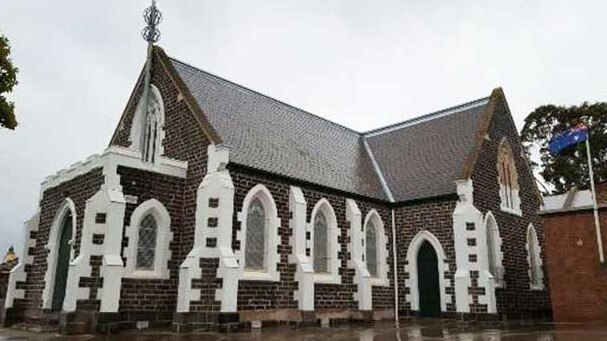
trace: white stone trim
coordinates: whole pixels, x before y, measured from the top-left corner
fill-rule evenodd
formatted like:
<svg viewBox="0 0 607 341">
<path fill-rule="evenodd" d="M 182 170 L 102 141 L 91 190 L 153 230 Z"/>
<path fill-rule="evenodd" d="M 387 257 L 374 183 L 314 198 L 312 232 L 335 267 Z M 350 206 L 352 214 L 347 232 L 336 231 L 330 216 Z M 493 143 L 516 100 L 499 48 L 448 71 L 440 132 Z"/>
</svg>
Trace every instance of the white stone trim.
<svg viewBox="0 0 607 341">
<path fill-rule="evenodd" d="M 10 272 L 4 308 L 9 308 L 13 307 L 15 299 L 23 299 L 25 296 L 25 289 L 17 289 L 17 282 L 25 282 L 27 278 L 27 274 L 25 271 L 25 265 L 33 264 L 34 256 L 29 254 L 29 247 L 35 247 L 37 238 L 30 238 L 31 231 L 38 231 L 40 213 L 39 211 L 31 217 L 28 221 L 24 222 L 23 229 L 24 233 L 23 244 L 17 266 L 14 267 Z"/>
<path fill-rule="evenodd" d="M 100 312 L 118 312 L 123 270 L 123 261 L 121 255 L 122 241 L 122 237 L 126 207 L 126 202 L 121 192 L 114 190 L 101 190 L 95 204 L 91 203 L 87 205 L 87 213 L 85 213 L 86 222 L 97 229 L 104 228 L 103 259 L 100 271 L 100 275 L 104 281 L 103 287 L 98 289 L 97 297 L 100 299 Z M 105 208 L 107 214 L 105 226 L 99 226 L 94 221 L 95 217 L 94 212 Z M 90 208 L 91 214 L 87 214 Z"/>
<path fill-rule="evenodd" d="M 236 257 L 240 265 L 243 269 L 243 280 L 264 281 L 280 281 L 280 273 L 277 266 L 280 262 L 280 256 L 278 252 L 278 246 L 280 243 L 280 236 L 278 232 L 281 223 L 273 196 L 267 188 L 261 184 L 257 184 L 248 192 L 243 201 L 242 207 L 242 211 L 237 213 L 237 218 L 241 225 L 241 229 L 237 233 L 237 238 L 240 242 L 240 250 L 235 252 Z M 247 221 L 247 214 L 250 204 L 255 198 L 259 199 L 264 207 L 266 216 L 266 234 L 265 257 L 266 266 L 264 271 L 252 271 L 246 269 L 245 260 Z"/>
<path fill-rule="evenodd" d="M 79 256 L 70 263 L 66 291 L 71 294 L 66 295 L 63 306 L 63 310 L 68 312 L 76 310 L 77 301 L 89 299 L 90 288 L 80 288 L 78 284 L 81 277 L 86 277 L 91 275 L 92 268 L 89 261 L 91 256 L 102 256 L 102 263 L 100 269 L 100 278 L 103 278 L 103 288 L 98 288 L 97 296 L 92 299 L 100 299 L 100 312 L 118 312 L 118 306 L 123 265 L 120 253 L 124 220 L 125 202 L 121 190 L 105 188 L 105 183 L 98 192 L 86 201 L 83 220 Z M 98 212 L 106 212 L 106 224 L 96 224 L 95 217 Z M 92 243 L 93 234 L 104 234 L 103 244 L 97 245 Z M 110 264 L 108 260 L 114 260 Z"/>
<path fill-rule="evenodd" d="M 168 267 L 168 262 L 171 257 L 170 243 L 173 239 L 173 234 L 171 230 L 171 220 L 170 215 L 162 203 L 156 199 L 149 199 L 138 206 L 133 212 L 130 219 L 130 224 L 126 228 L 126 235 L 128 238 L 128 244 L 125 249 L 126 261 L 126 265 L 123 276 L 130 278 L 156 278 L 167 279 L 171 276 Z M 136 263 L 139 234 L 139 228 L 141 221 L 148 214 L 152 214 L 156 220 L 157 226 L 156 244 L 155 249 L 153 270 L 146 270 L 136 269 Z"/>
<path fill-rule="evenodd" d="M 290 245 L 293 251 L 289 256 L 289 262 L 296 264 L 295 280 L 298 284 L 297 288 L 294 292 L 294 298 L 298 303 L 298 309 L 305 311 L 314 311 L 314 272 L 311 260 L 306 254 L 306 210 L 307 204 L 303 193 L 299 187 L 290 186 L 289 205 L 291 216 L 289 223 L 292 233 L 290 240 Z"/>
<path fill-rule="evenodd" d="M 371 277 L 371 284 L 374 286 L 389 286 L 388 273 L 388 259 L 389 255 L 388 250 L 388 239 L 386 235 L 385 227 L 380 215 L 375 209 L 371 209 L 367 214 L 364 221 L 364 227 L 363 238 L 365 238 L 365 246 L 363 249 L 365 253 L 365 259 L 366 260 L 366 230 L 369 222 L 372 220 L 376 229 L 377 239 L 377 245 L 376 246 L 378 262 L 378 272 L 379 276 L 375 277 Z M 364 261 L 364 265 L 368 264 Z"/>
<path fill-rule="evenodd" d="M 362 214 L 356 202 L 352 199 L 346 199 L 346 220 L 349 224 L 348 233 L 349 240 L 348 245 L 348 250 L 350 257 L 347 264 L 348 268 L 353 268 L 355 271 L 353 281 L 357 288 L 356 292 L 353 293 L 353 299 L 358 302 L 358 309 L 362 311 L 368 311 L 372 310 L 372 290 L 371 277 L 363 260 L 364 249 L 362 241 L 364 237 L 362 226 Z"/>
<path fill-rule="evenodd" d="M 441 304 L 441 311 L 446 313 L 446 303 L 450 297 L 446 294 L 447 281 L 444 276 L 445 272 L 449 270 L 449 266 L 446 262 L 446 256 L 443 248 L 439 240 L 430 232 L 425 230 L 420 232 L 412 239 L 407 251 L 407 259 L 408 263 L 405 267 L 405 271 L 409 273 L 409 277 L 406 281 L 406 285 L 410 290 L 406 300 L 410 302 L 412 311 L 420 311 L 419 300 L 418 273 L 417 262 L 418 250 L 425 241 L 429 242 L 433 247 L 437 256 L 437 269 L 439 277 L 440 296 Z"/>
<path fill-rule="evenodd" d="M 519 195 L 519 190 L 517 189 L 510 190 L 506 188 L 503 184 L 500 184 L 500 192 L 499 190 L 500 198 L 500 210 L 507 213 L 515 215 L 521 217 L 522 215 L 522 211 L 520 208 L 521 203 L 521 199 Z M 506 203 L 505 191 L 509 191 L 512 195 L 513 205 L 515 207 L 509 207 Z"/>
<path fill-rule="evenodd" d="M 499 226 L 492 212 L 488 211 L 485 216 L 484 222 L 485 232 L 487 229 L 491 229 L 490 233 L 492 237 L 493 242 L 492 243 L 495 266 L 503 269 L 503 258 L 502 243 L 502 239 L 500 235 Z M 503 279 L 500 281 L 496 278 L 494 278 L 495 287 L 503 287 L 505 283 Z M 487 258 L 487 270 L 491 269 Z M 494 277 L 496 275 L 491 273 Z M 487 243 L 486 243 L 488 248 L 488 241 Z M 489 252 L 489 250 L 486 251 Z"/>
<path fill-rule="evenodd" d="M 229 149 L 212 144 L 207 147 L 207 173 L 198 188 L 197 193 L 196 222 L 194 236 L 194 245 L 180 267 L 177 306 L 177 312 L 190 312 L 190 302 L 200 300 L 200 289 L 192 288 L 192 280 L 201 278 L 200 258 L 219 258 L 219 266 L 217 270 L 217 277 L 222 279 L 222 287 L 215 292 L 215 299 L 221 302 L 220 312 L 237 312 L 237 300 L 238 284 L 242 276 L 242 270 L 231 247 L 232 243 L 232 231 L 234 208 L 234 187 L 230 174 L 226 167 L 229 160 Z M 217 247 L 207 247 L 205 238 L 217 238 Z M 218 227 L 208 227 L 208 218 L 218 218 Z M 210 207 L 209 202 L 211 198 L 218 200 L 218 207 Z"/>
<path fill-rule="evenodd" d="M 456 311 L 462 313 L 470 313 L 470 306 L 473 302 L 473 295 L 469 293 L 468 289 L 472 284 L 471 271 L 477 271 L 479 275 L 478 280 L 478 286 L 485 289 L 485 295 L 478 295 L 478 303 L 487 305 L 487 313 L 496 313 L 495 280 L 493 276 L 488 270 L 487 234 L 485 229 L 484 216 L 474 205 L 474 187 L 471 179 L 455 181 L 459 198 L 452 216 L 453 222 L 453 230 L 456 265 L 457 269 L 454 276 L 456 301 Z M 476 241 L 475 245 L 468 245 L 468 238 Z M 470 260 L 470 255 L 476 255 L 476 261 Z M 472 224 L 474 228 L 468 231 L 467 224 Z"/>
<path fill-rule="evenodd" d="M 544 282 L 543 261 L 541 257 L 541 246 L 537 235 L 537 231 L 532 223 L 530 223 L 527 228 L 526 235 L 525 233 L 526 241 L 525 248 L 527 253 L 528 275 L 530 280 L 529 284 L 530 286 L 530 290 L 544 290 Z M 532 256 L 529 250 L 530 249 L 529 242 L 530 242 L 529 238 L 532 238 L 535 245 L 534 246 L 535 255 L 532 255 L 538 260 L 536 265 L 539 269 L 539 284 L 531 282 L 532 274 L 532 265 L 531 258 Z"/>
<path fill-rule="evenodd" d="M 314 264 L 314 221 L 317 213 L 322 210 L 327 219 L 327 232 L 328 246 L 327 250 L 330 258 L 328 269 L 329 273 L 314 273 L 314 283 L 335 284 L 341 284 L 341 277 L 339 274 L 339 269 L 342 261 L 339 258 L 339 251 L 341 250 L 341 246 L 339 242 L 339 237 L 340 231 L 335 213 L 330 203 L 326 198 L 322 198 L 317 202 L 312 211 L 308 225 L 308 230 L 311 236 L 308 247 L 310 250 L 310 256 L 312 264 Z"/>
<path fill-rule="evenodd" d="M 519 181 L 518 172 L 516 166 L 515 156 L 507 138 L 503 137 L 500 142 L 498 149 L 498 158 L 496 166 L 498 171 L 498 176 L 500 204 L 501 211 L 518 216 L 522 216 L 522 212 L 520 207 L 521 203 L 521 199 L 519 193 L 519 186 L 517 185 Z M 508 179 L 508 180 L 500 178 L 500 169 L 502 158 L 501 156 L 504 152 L 510 156 L 508 167 L 512 167 L 513 172 L 512 172 L 514 179 Z M 511 196 L 512 205 L 511 207 L 507 196 Z M 502 184 L 502 180 L 507 182 Z"/>
<path fill-rule="evenodd" d="M 45 284 L 42 295 L 43 304 L 42 305 L 43 309 L 51 309 L 52 305 L 52 299 L 55 282 L 56 269 L 57 265 L 58 249 L 57 247 L 61 233 L 62 224 L 67 213 L 71 213 L 72 219 L 72 237 L 69 242 L 71 247 L 70 258 L 70 262 L 72 262 L 74 258 L 74 250 L 73 246 L 75 239 L 77 228 L 77 217 L 75 203 L 69 198 L 65 198 L 54 217 L 53 222 L 49 230 L 48 243 L 44 246 L 48 253 L 47 254 L 46 263 L 47 265 L 44 277 L 44 282 Z"/>
<path fill-rule="evenodd" d="M 142 97 L 137 105 L 131 128 L 129 138 L 129 142 L 131 142 L 130 149 L 131 149 L 141 154 L 144 137 L 143 138 L 145 123 L 146 125 L 147 108 L 143 108 L 144 102 Z M 154 159 L 157 160 L 164 152 L 163 143 L 165 135 L 165 131 L 164 127 L 165 123 L 165 108 L 163 98 L 158 88 L 154 85 L 150 83 L 150 90 L 149 95 L 154 97 L 158 100 L 160 107 L 160 115 L 158 123 L 158 134 L 156 144 L 157 147 Z"/>
<path fill-rule="evenodd" d="M 154 164 L 141 161 L 141 154 L 128 148 L 116 146 L 110 146 L 100 155 L 95 154 L 89 157 L 83 162 L 78 162 L 65 169 L 58 171 L 56 174 L 46 177 L 41 186 L 40 198 L 47 189 L 55 187 L 78 176 L 85 174 L 96 168 L 103 167 L 105 176 L 112 175 L 110 179 L 106 178 L 106 185 L 116 186 L 116 172 L 105 172 L 106 168 L 115 168 L 118 166 L 122 166 L 182 178 L 186 178 L 187 166 L 187 162 L 163 157 L 159 157 Z M 108 180 L 114 180 L 109 183 Z"/>
</svg>

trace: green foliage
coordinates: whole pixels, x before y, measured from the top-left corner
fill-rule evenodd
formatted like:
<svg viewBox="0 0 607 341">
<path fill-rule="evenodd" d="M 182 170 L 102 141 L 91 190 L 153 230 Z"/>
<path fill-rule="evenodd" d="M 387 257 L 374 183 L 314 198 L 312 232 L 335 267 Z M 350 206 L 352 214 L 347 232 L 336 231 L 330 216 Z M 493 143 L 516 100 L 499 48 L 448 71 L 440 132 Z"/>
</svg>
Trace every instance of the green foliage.
<svg viewBox="0 0 607 341">
<path fill-rule="evenodd" d="M 8 100 L 5 95 L 11 92 L 14 86 L 18 83 L 16 77 L 18 69 L 12 65 L 12 61 L 9 57 L 10 53 L 10 45 L 7 37 L 1 34 L 0 35 L 0 127 L 4 127 L 9 129 L 14 130 L 17 125 L 14 109 L 15 109 L 14 103 Z"/>
<path fill-rule="evenodd" d="M 589 104 L 585 102 L 579 106 L 564 107 L 566 106 L 545 105 L 537 108 L 525 118 L 525 124 L 521 132 L 521 138 L 528 157 L 533 146 L 539 147 L 541 166 L 536 163 L 532 163 L 533 169 L 540 170 L 540 174 L 546 182 L 554 187 L 553 194 L 561 194 L 566 192 L 574 186 L 585 188 L 589 188 L 589 177 L 585 144 L 580 144 L 556 156 L 549 154 L 548 145 L 551 138 L 563 131 L 574 126 L 580 122 L 584 122 L 589 128 L 589 134 L 595 182 L 607 180 L 607 103 L 601 103 Z"/>
</svg>

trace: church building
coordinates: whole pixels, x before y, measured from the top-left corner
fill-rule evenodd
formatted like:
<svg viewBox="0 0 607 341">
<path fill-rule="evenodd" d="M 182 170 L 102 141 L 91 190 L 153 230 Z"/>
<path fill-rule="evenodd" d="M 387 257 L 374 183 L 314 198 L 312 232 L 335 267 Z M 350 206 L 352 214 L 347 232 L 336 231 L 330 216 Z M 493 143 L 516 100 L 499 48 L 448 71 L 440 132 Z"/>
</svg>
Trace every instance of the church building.
<svg viewBox="0 0 607 341">
<path fill-rule="evenodd" d="M 10 275 L 6 301 L 6 324 L 21 323 L 61 327 L 66 332 L 102 331 L 144 325 L 165 325 L 179 330 L 244 323 L 322 323 L 349 320 L 376 320 L 419 315 L 463 319 L 524 319 L 550 316 L 542 228 L 537 214 L 541 201 L 502 89 L 495 89 L 486 97 L 376 130 L 357 132 L 167 56 L 159 46 L 151 46 L 150 55 L 106 150 L 47 177 L 41 185 L 38 212 L 25 224 L 23 253 Z"/>
</svg>

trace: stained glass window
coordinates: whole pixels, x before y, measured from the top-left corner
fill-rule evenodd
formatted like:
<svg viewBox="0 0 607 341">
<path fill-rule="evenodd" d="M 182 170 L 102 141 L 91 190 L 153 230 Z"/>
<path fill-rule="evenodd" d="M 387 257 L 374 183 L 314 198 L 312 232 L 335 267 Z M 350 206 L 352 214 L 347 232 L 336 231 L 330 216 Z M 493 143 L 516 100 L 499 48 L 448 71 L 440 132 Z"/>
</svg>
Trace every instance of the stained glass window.
<svg viewBox="0 0 607 341">
<path fill-rule="evenodd" d="M 137 269 L 148 270 L 153 270 L 154 266 L 157 234 L 157 224 L 156 220 L 152 214 L 147 214 L 142 220 L 139 227 L 138 240 L 138 244 L 136 266 Z"/>
<path fill-rule="evenodd" d="M 323 211 L 319 210 L 314 219 L 314 246 L 313 263 L 314 271 L 318 273 L 328 273 L 328 230 L 327 219 Z"/>
<path fill-rule="evenodd" d="M 265 250 L 266 228 L 266 213 L 262 203 L 257 197 L 250 203 L 247 214 L 246 233 L 245 260 L 245 268 L 252 270 L 265 270 Z"/>
<path fill-rule="evenodd" d="M 532 285 L 537 286 L 542 286 L 542 273 L 539 248 L 539 242 L 536 235 L 535 228 L 531 226 L 528 233 L 527 238 L 529 256 L 530 276 L 530 280 Z"/>
<path fill-rule="evenodd" d="M 372 277 L 377 277 L 378 270 L 377 261 L 377 241 L 376 230 L 374 225 L 372 221 L 369 221 L 367 225 L 366 234 L 366 240 L 365 244 L 366 248 L 366 262 L 367 268 L 369 272 Z"/>
<path fill-rule="evenodd" d="M 497 268 L 495 251 L 494 228 L 495 228 L 494 223 L 491 219 L 487 219 L 486 232 L 487 253 L 488 259 L 488 268 L 490 273 L 495 277 L 497 276 Z"/>
<path fill-rule="evenodd" d="M 512 150 L 507 140 L 504 140 L 500 145 L 498 153 L 498 176 L 501 186 L 500 190 L 502 191 L 501 196 L 503 206 L 511 209 L 515 209 L 515 190 L 518 190 L 518 178 L 515 161 L 514 159 Z"/>
</svg>

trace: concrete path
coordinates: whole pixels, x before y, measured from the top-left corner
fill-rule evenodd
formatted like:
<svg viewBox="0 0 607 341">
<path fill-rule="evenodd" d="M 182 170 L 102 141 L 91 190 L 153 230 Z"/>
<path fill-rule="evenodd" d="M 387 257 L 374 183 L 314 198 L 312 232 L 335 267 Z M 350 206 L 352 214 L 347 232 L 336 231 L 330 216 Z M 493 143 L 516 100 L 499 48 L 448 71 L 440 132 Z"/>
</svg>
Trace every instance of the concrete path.
<svg viewBox="0 0 607 341">
<path fill-rule="evenodd" d="M 181 340 L 220 341 L 226 340 L 243 341 L 385 341 L 456 340 L 461 341 L 548 341 L 607 340 L 607 326 L 593 325 L 559 325 L 545 324 L 533 326 L 503 328 L 490 328 L 450 321 L 423 320 L 419 321 L 403 322 L 398 330 L 390 323 L 378 323 L 372 326 L 343 325 L 329 328 L 311 327 L 306 328 L 285 326 L 271 327 L 239 333 L 226 334 L 210 333 L 196 333 L 178 334 L 162 331 L 124 332 L 117 335 L 103 336 L 82 335 L 78 336 L 63 336 L 46 333 L 36 333 L 5 329 L 0 329 L 0 340 L 69 341 L 137 341 Z"/>
</svg>

